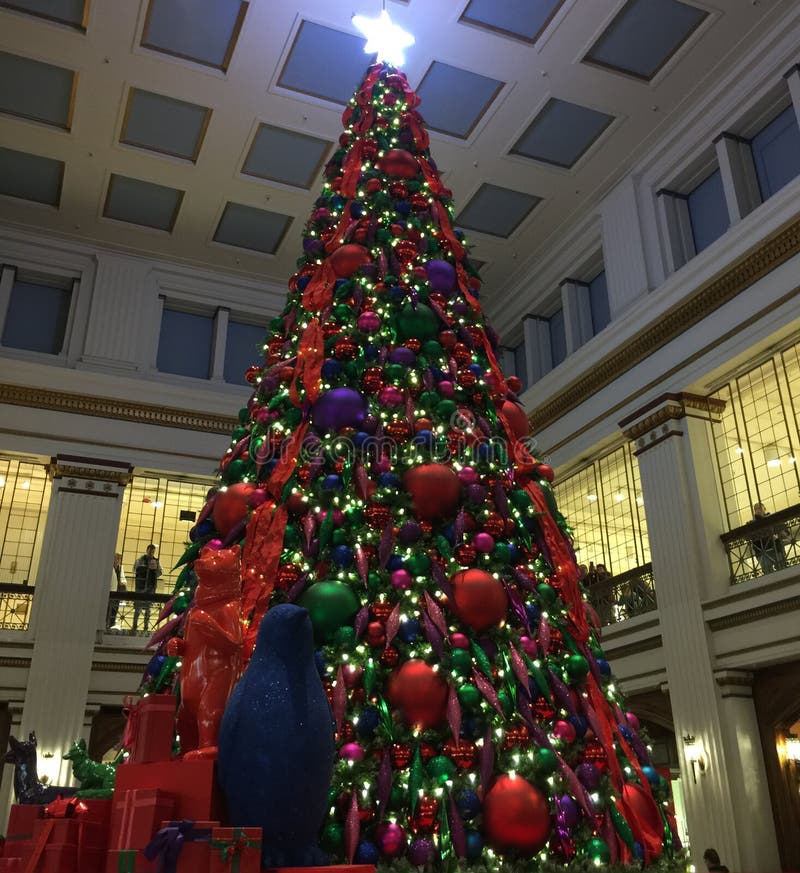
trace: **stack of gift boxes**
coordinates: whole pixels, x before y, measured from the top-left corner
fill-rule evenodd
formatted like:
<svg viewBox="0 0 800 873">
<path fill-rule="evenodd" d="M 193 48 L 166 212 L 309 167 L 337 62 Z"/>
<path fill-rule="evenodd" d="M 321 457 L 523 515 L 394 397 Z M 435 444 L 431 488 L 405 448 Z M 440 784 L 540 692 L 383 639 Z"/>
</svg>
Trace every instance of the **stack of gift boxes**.
<svg viewBox="0 0 800 873">
<path fill-rule="evenodd" d="M 84 800 L 85 809 L 69 818 L 47 817 L 42 806 L 14 805 L 11 812 L 0 870 L 18 873 L 258 873 L 261 868 L 261 828 L 222 828 L 223 809 L 215 777 L 214 760 L 183 761 L 172 757 L 175 709 L 174 695 L 156 694 L 141 699 L 129 717 L 134 721 L 129 759 L 118 767 L 112 800 Z"/>
</svg>

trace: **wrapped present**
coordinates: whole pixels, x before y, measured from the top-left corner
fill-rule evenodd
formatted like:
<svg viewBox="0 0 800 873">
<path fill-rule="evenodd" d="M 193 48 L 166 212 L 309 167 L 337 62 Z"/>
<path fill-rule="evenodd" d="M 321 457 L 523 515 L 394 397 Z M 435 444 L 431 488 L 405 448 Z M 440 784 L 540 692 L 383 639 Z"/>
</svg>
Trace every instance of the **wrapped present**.
<svg viewBox="0 0 800 873">
<path fill-rule="evenodd" d="M 148 844 L 163 820 L 172 818 L 175 804 L 173 796 L 157 788 L 141 788 L 121 792 L 115 791 L 110 846 L 114 849 L 142 849 Z"/>
<path fill-rule="evenodd" d="M 214 828 L 212 831 L 209 873 L 260 873 L 261 861 L 262 828 Z"/>
<path fill-rule="evenodd" d="M 116 769 L 115 798 L 125 790 L 144 788 L 160 788 L 175 798 L 175 812 L 163 817 L 171 819 L 186 819 L 198 821 L 223 820 L 224 806 L 215 773 L 216 764 L 213 760 L 201 759 L 194 761 L 177 760 L 151 764 L 123 764 Z"/>
<path fill-rule="evenodd" d="M 32 804 L 14 804 L 11 806 L 6 833 L 6 837 L 19 837 L 23 839 L 31 839 L 33 832 L 33 825 L 35 821 L 44 817 L 43 806 Z"/>
<path fill-rule="evenodd" d="M 13 838 L 7 839 L 3 849 L 3 858 L 23 860 L 21 861 L 26 862 L 32 851 L 33 843 L 31 839 L 21 839 Z"/>
<path fill-rule="evenodd" d="M 87 798 L 82 801 L 86 807 L 86 811 L 82 816 L 85 821 L 98 823 L 105 832 L 110 826 L 112 806 L 112 798 L 104 799 Z"/>
<path fill-rule="evenodd" d="M 171 694 L 152 694 L 143 698 L 133 705 L 131 701 L 126 699 L 126 712 L 128 720 L 122 745 L 129 750 L 129 763 L 139 764 L 168 761 L 172 755 L 177 697 Z"/>
<path fill-rule="evenodd" d="M 106 855 L 105 873 L 158 873 L 157 863 L 148 860 L 142 851 L 133 849 L 111 850 Z"/>
<path fill-rule="evenodd" d="M 15 857 L 2 857 L 0 860 L 0 870 L 3 873 L 23 873 L 22 859 Z"/>
<path fill-rule="evenodd" d="M 34 873 L 38 868 L 56 821 L 55 819 L 50 818 L 43 821 L 41 827 L 37 831 L 31 843 L 31 850 L 25 861 L 24 869 L 25 873 Z"/>
<path fill-rule="evenodd" d="M 77 845 L 73 843 L 63 843 L 59 844 L 49 844 L 45 846 L 41 859 L 36 869 L 36 873 L 79 873 L 77 862 Z"/>
<path fill-rule="evenodd" d="M 219 822 L 197 822 L 190 820 L 162 822 L 162 827 L 144 850 L 145 856 L 150 860 L 159 860 L 159 873 L 198 873 L 203 870 L 208 870 L 212 829 L 219 827 Z"/>
</svg>

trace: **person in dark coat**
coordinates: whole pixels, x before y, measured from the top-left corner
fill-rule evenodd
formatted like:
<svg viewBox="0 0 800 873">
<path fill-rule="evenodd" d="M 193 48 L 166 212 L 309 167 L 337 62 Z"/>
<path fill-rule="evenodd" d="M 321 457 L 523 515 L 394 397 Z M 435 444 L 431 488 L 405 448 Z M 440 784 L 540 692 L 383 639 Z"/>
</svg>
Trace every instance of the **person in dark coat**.
<svg viewBox="0 0 800 873">
<path fill-rule="evenodd" d="M 729 869 L 721 863 L 720 857 L 717 851 L 713 848 L 709 848 L 705 850 L 703 857 L 704 862 L 709 873 L 729 873 Z"/>
</svg>

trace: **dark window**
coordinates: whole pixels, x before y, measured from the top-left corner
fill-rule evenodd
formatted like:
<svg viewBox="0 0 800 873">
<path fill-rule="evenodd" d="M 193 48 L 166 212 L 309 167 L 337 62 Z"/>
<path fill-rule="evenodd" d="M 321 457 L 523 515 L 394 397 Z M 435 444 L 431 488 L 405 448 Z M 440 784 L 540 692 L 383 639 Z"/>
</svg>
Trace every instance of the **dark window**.
<svg viewBox="0 0 800 873">
<path fill-rule="evenodd" d="M 224 381 L 234 384 L 245 384 L 245 371 L 254 364 L 263 362 L 264 355 L 262 350 L 266 329 L 262 326 L 233 321 L 228 322 L 224 367 Z"/>
<path fill-rule="evenodd" d="M 549 329 L 551 346 L 552 364 L 554 368 L 564 361 L 567 355 L 565 326 L 563 309 L 559 309 L 549 318 Z"/>
<path fill-rule="evenodd" d="M 528 387 L 527 370 L 527 361 L 525 345 L 524 341 L 517 345 L 513 351 L 514 357 L 515 375 L 521 380 L 523 392 Z"/>
<path fill-rule="evenodd" d="M 767 125 L 752 139 L 751 145 L 762 199 L 766 200 L 800 174 L 800 130 L 795 109 L 791 105 Z"/>
<path fill-rule="evenodd" d="M 2 345 L 13 348 L 22 349 L 56 355 L 62 352 L 71 300 L 71 289 L 30 281 L 16 280 L 13 285 L 2 336 Z"/>
<path fill-rule="evenodd" d="M 157 370 L 164 372 L 208 380 L 210 373 L 212 340 L 214 328 L 214 317 L 194 314 L 165 308 L 162 315 L 161 328 L 157 359 Z"/>
<path fill-rule="evenodd" d="M 594 277 L 589 283 L 589 297 L 593 330 L 593 334 L 597 334 L 609 324 L 611 319 L 607 283 L 605 269 Z"/>
<path fill-rule="evenodd" d="M 714 242 L 728 230 L 730 224 L 720 170 L 718 169 L 712 173 L 691 192 L 687 198 L 695 249 L 696 253 L 700 253 Z"/>
</svg>

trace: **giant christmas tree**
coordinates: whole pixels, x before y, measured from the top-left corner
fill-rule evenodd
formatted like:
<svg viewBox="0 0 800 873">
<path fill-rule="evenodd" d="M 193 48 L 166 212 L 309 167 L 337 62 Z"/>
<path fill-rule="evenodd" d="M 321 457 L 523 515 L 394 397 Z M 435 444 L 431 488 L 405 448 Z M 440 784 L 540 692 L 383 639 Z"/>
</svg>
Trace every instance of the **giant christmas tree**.
<svg viewBox="0 0 800 873">
<path fill-rule="evenodd" d="M 219 468 L 219 482 L 194 529 L 169 621 L 158 637 L 149 688 L 180 687 L 180 637 L 194 591 L 192 562 L 202 549 L 242 544 L 243 661 L 251 654 L 259 622 L 271 605 L 288 601 L 307 607 L 315 628 L 318 668 L 332 705 L 338 754 L 322 845 L 338 860 L 497 867 L 524 859 L 526 869 L 581 857 L 598 864 L 664 858 L 678 845 L 665 809 L 666 783 L 652 768 L 634 716 L 625 713 L 598 641 L 596 618 L 585 601 L 566 523 L 557 510 L 550 486 L 552 471 L 534 459 L 524 444 L 528 424 L 515 396 L 520 381 L 503 377 L 496 360 L 496 337 L 486 323 L 479 300 L 480 282 L 452 220 L 452 204 L 432 159 L 417 97 L 400 71 L 381 64 L 372 67 L 344 113 L 344 132 L 324 174 L 326 181 L 304 230 L 303 250 L 284 311 L 272 323 L 263 361 L 247 373 L 254 390 Z"/>
</svg>

